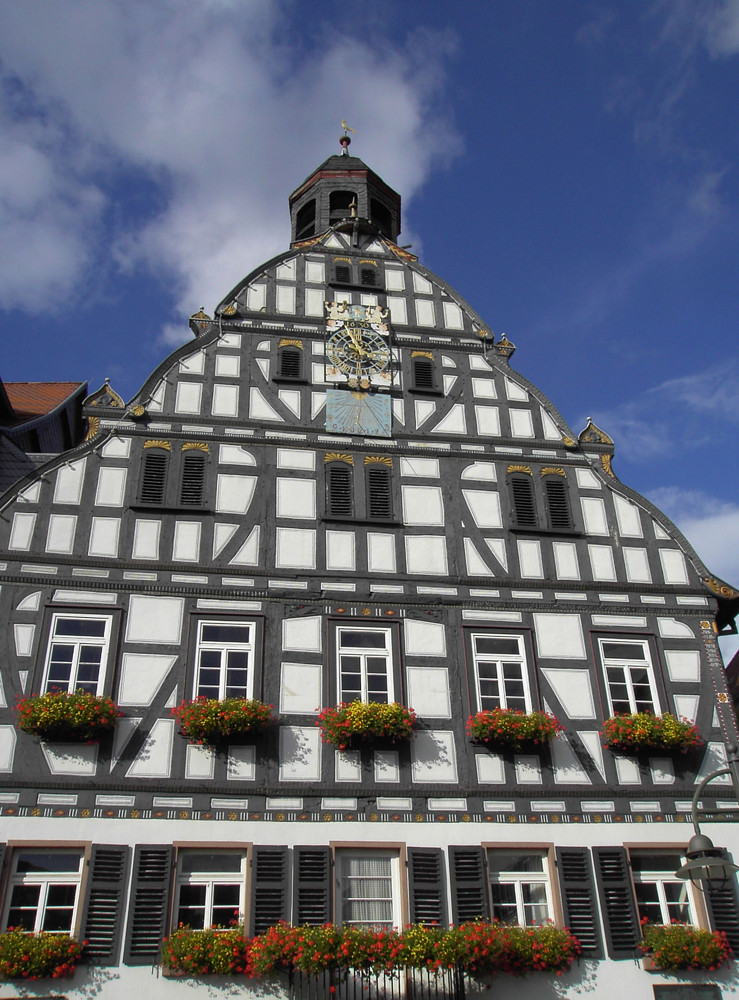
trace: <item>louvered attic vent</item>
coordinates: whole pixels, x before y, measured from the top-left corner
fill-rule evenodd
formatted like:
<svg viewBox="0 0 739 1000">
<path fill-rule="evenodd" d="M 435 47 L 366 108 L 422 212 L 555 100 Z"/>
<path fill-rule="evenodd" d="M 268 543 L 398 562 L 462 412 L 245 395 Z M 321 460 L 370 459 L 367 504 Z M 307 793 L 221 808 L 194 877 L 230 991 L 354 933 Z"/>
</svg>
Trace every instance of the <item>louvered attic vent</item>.
<svg viewBox="0 0 739 1000">
<path fill-rule="evenodd" d="M 279 378 L 300 380 L 302 373 L 302 353 L 298 347 L 289 346 L 281 348 L 279 358 L 280 363 L 279 374 Z"/>
<path fill-rule="evenodd" d="M 169 455 L 165 452 L 150 450 L 145 454 L 140 493 L 140 499 L 142 503 L 154 505 L 164 505 L 168 462 Z"/>
<path fill-rule="evenodd" d="M 329 514 L 336 517 L 352 517 L 354 512 L 353 501 L 352 470 L 350 466 L 341 464 L 334 464 L 328 466 L 327 497 L 327 503 Z"/>
<path fill-rule="evenodd" d="M 413 389 L 433 391 L 436 387 L 435 370 L 433 359 L 423 357 L 417 357 L 412 359 Z"/>
<path fill-rule="evenodd" d="M 191 451 L 183 454 L 182 473 L 179 504 L 189 506 L 202 506 L 204 498 L 205 468 L 206 464 L 203 452 Z"/>
<path fill-rule="evenodd" d="M 371 287 L 376 287 L 378 283 L 377 278 L 377 272 L 375 268 L 371 266 L 360 268 L 360 281 L 361 285 Z"/>
<path fill-rule="evenodd" d="M 367 500 L 368 516 L 372 519 L 389 519 L 392 515 L 391 478 L 389 469 L 380 465 L 367 467 Z"/>
<path fill-rule="evenodd" d="M 544 484 L 551 529 L 568 530 L 572 528 L 572 519 L 566 481 L 561 478 L 550 477 L 544 480 Z"/>
<path fill-rule="evenodd" d="M 537 522 L 533 483 L 529 476 L 523 474 L 511 476 L 511 487 L 515 516 L 516 525 L 520 527 L 537 527 Z"/>
<path fill-rule="evenodd" d="M 341 284 L 351 284 L 351 266 L 347 264 L 336 264 L 334 269 L 335 281 Z"/>
</svg>

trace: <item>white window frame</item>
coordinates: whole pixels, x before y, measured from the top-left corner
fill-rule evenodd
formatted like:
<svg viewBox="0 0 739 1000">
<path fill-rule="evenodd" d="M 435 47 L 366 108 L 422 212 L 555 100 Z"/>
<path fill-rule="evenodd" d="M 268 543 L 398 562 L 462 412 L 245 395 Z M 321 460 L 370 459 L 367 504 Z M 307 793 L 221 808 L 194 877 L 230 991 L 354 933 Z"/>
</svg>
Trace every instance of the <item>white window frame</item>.
<svg viewBox="0 0 739 1000">
<path fill-rule="evenodd" d="M 40 689 L 45 693 L 50 690 L 65 690 L 72 694 L 80 685 L 79 672 L 82 650 L 84 646 L 96 647 L 101 649 L 99 671 L 93 694 L 99 695 L 103 692 L 112 630 L 112 616 L 84 614 L 72 612 L 53 612 L 44 666 L 43 682 Z M 74 647 L 69 677 L 65 685 L 54 681 L 50 682 L 49 677 L 54 645 L 70 645 Z M 73 620 L 79 622 L 104 622 L 103 636 L 93 636 L 75 635 L 69 636 L 55 635 L 57 624 L 64 620 Z M 88 685 L 84 689 L 89 691 L 93 685 Z"/>
<path fill-rule="evenodd" d="M 387 697 L 384 703 L 394 703 L 393 633 L 391 628 L 371 625 L 337 625 L 335 633 L 337 668 L 337 690 L 339 694 L 339 701 L 348 701 L 353 693 L 344 689 L 342 682 L 342 656 L 354 656 L 360 659 L 360 672 L 361 684 L 359 696 L 350 699 L 366 702 L 370 700 L 368 665 L 368 658 L 384 658 L 387 687 Z M 342 634 L 349 633 L 368 632 L 385 635 L 385 644 L 383 648 L 377 647 L 345 646 L 342 641 Z"/>
<path fill-rule="evenodd" d="M 53 911 L 55 907 L 49 904 L 49 894 L 53 886 L 75 886 L 75 897 L 69 927 L 57 930 L 49 929 L 48 933 L 55 933 L 75 935 L 78 920 L 80 905 L 82 877 L 84 870 L 84 853 L 82 849 L 55 848 L 52 843 L 45 847 L 14 848 L 11 873 L 8 884 L 2 926 L 7 929 L 9 922 L 15 888 L 25 886 L 39 886 L 39 895 L 35 910 L 34 924 L 33 928 L 26 928 L 27 932 L 37 933 L 44 929 L 47 912 Z M 55 872 L 18 872 L 18 865 L 22 857 L 35 854 L 40 855 L 48 854 L 67 855 L 78 860 L 78 872 L 71 871 Z M 30 912 L 33 907 L 22 907 Z"/>
<path fill-rule="evenodd" d="M 608 672 L 609 669 L 622 669 L 631 713 L 646 711 L 645 707 L 639 707 L 635 696 L 632 669 L 646 669 L 648 678 L 652 705 L 649 709 L 655 715 L 661 715 L 661 709 L 657 691 L 653 661 L 649 641 L 645 638 L 626 637 L 614 634 L 598 636 L 598 645 L 607 695 L 610 715 L 616 714 Z M 644 657 L 631 660 L 623 657 L 610 658 L 605 655 L 604 643 L 611 642 L 639 647 Z"/>
<path fill-rule="evenodd" d="M 219 672 L 218 701 L 229 697 L 240 697 L 252 699 L 254 690 L 255 654 L 257 635 L 257 625 L 255 620 L 227 619 L 213 619 L 205 618 L 198 621 L 193 685 L 194 697 L 200 696 L 201 680 L 201 653 L 217 651 L 220 655 Z M 247 653 L 247 681 L 243 693 L 235 695 L 227 695 L 228 666 L 227 657 L 230 652 L 243 652 Z M 249 630 L 249 640 L 245 642 L 203 639 L 203 630 L 210 626 L 237 627 Z M 206 697 L 213 697 L 213 694 L 205 694 Z"/>
<path fill-rule="evenodd" d="M 398 929 L 403 926 L 402 919 L 400 881 L 400 853 L 398 849 L 388 848 L 374 848 L 348 847 L 335 850 L 335 884 L 336 920 L 338 924 L 346 924 L 351 926 L 368 927 L 387 929 L 394 928 Z M 391 905 L 391 920 L 377 923 L 370 921 L 350 920 L 348 912 L 350 902 L 344 894 L 345 880 L 350 877 L 347 870 L 349 862 L 355 859 L 364 859 L 387 860 L 389 864 L 389 875 L 379 877 L 389 879 L 389 895 L 381 898 Z"/>
<path fill-rule="evenodd" d="M 649 905 L 659 904 L 661 915 L 660 920 L 652 922 L 669 925 L 675 916 L 670 909 L 670 902 L 667 898 L 666 885 L 677 885 L 684 893 L 684 899 L 671 905 L 687 906 L 689 918 L 685 923 L 698 926 L 697 909 L 690 882 L 678 879 L 674 873 L 660 869 L 639 871 L 635 870 L 633 863 L 636 857 L 650 855 L 657 855 L 665 857 L 675 862 L 675 870 L 686 860 L 677 853 L 666 850 L 645 848 L 641 849 L 631 849 L 629 853 L 637 910 L 640 906 L 637 889 L 639 885 L 656 885 L 658 901 L 649 901 Z"/>
<path fill-rule="evenodd" d="M 182 887 L 197 886 L 205 887 L 205 901 L 203 909 L 203 928 L 208 930 L 213 924 L 214 891 L 217 886 L 231 886 L 238 885 L 239 889 L 238 905 L 229 922 L 244 923 L 246 900 L 246 851 L 235 849 L 219 848 L 211 850 L 204 848 L 179 848 L 176 872 L 176 889 L 174 910 L 176 924 L 180 920 L 181 894 Z M 183 871 L 183 864 L 187 856 L 202 854 L 204 861 L 212 854 L 227 855 L 239 858 L 240 863 L 239 872 L 225 872 L 210 869 L 204 864 L 202 869 L 190 872 Z M 218 930 L 228 930 L 230 926 L 219 926 Z"/>
<path fill-rule="evenodd" d="M 469 637 L 475 685 L 476 703 L 480 711 L 491 709 L 497 706 L 486 702 L 493 700 L 491 695 L 483 695 L 480 673 L 480 663 L 495 663 L 499 694 L 498 704 L 502 709 L 522 707 L 517 704 L 509 705 L 503 674 L 503 661 L 520 663 L 525 703 L 523 711 L 532 712 L 532 703 L 525 640 L 522 634 L 475 629 L 470 631 Z M 475 641 L 479 638 L 517 640 L 519 651 L 518 655 L 506 655 L 478 653 Z"/>
<path fill-rule="evenodd" d="M 544 848 L 529 847 L 525 845 L 513 844 L 509 846 L 491 847 L 487 849 L 488 867 L 491 901 L 491 914 L 493 910 L 494 902 L 491 889 L 495 885 L 509 885 L 514 887 L 518 926 L 536 926 L 526 922 L 526 912 L 524 894 L 524 885 L 543 885 L 545 890 L 547 911 L 546 920 L 552 920 L 554 916 L 550 862 L 550 852 Z M 508 871 L 493 871 L 490 859 L 495 853 L 504 854 L 516 853 L 523 855 L 534 855 L 542 858 L 542 872 Z"/>
</svg>

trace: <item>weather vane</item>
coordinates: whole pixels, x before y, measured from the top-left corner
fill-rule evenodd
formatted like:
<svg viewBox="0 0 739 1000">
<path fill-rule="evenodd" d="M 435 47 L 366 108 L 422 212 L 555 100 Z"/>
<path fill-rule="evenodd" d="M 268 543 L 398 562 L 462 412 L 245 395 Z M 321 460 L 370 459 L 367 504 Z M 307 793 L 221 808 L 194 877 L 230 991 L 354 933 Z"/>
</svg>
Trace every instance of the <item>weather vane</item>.
<svg viewBox="0 0 739 1000">
<path fill-rule="evenodd" d="M 354 129 L 349 126 L 344 119 L 341 122 L 341 126 L 344 131 L 339 141 L 342 148 L 342 155 L 348 155 L 348 147 L 351 142 L 350 132 L 356 134 Z"/>
<path fill-rule="evenodd" d="M 349 132 L 356 134 L 356 131 L 347 124 L 345 120 L 341 120 L 341 126 L 344 131 L 344 135 L 347 136 Z"/>
</svg>

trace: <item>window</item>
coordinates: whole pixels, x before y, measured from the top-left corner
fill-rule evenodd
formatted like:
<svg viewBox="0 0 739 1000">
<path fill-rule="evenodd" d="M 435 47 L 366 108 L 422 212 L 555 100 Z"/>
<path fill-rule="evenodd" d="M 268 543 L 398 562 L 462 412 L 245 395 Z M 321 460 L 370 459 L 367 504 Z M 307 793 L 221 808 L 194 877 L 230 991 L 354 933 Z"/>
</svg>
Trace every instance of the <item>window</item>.
<svg viewBox="0 0 739 1000">
<path fill-rule="evenodd" d="M 333 461 L 326 466 L 326 504 L 327 514 L 332 517 L 345 518 L 353 518 L 354 514 L 353 485 L 353 470 L 352 465 L 346 462 Z"/>
<path fill-rule="evenodd" d="M 280 343 L 278 354 L 278 365 L 276 378 L 280 380 L 297 381 L 301 381 L 303 377 L 303 354 L 302 343 L 298 341 Z"/>
<path fill-rule="evenodd" d="M 360 701 L 388 703 L 394 701 L 392 667 L 392 645 L 391 628 L 363 628 L 359 626 L 336 626 L 339 700 L 345 702 Z"/>
<path fill-rule="evenodd" d="M 365 464 L 366 476 L 366 486 L 367 514 L 370 519 L 382 519 L 387 520 L 391 519 L 393 514 L 392 495 L 391 470 L 387 465 L 379 463 Z"/>
<path fill-rule="evenodd" d="M 207 500 L 205 496 L 208 444 L 203 442 L 184 442 L 178 452 L 173 454 L 170 441 L 147 441 L 144 445 L 144 450 L 139 487 L 138 505 L 148 507 L 179 507 L 192 510 L 202 508 Z"/>
<path fill-rule="evenodd" d="M 206 461 L 205 454 L 199 450 L 187 450 L 182 456 L 181 476 L 180 481 L 179 502 L 180 506 L 188 506 L 201 507 L 204 502 L 204 494 Z"/>
<path fill-rule="evenodd" d="M 641 712 L 659 713 L 659 705 L 657 700 L 652 666 L 648 643 L 646 640 L 615 638 L 599 638 L 599 645 L 607 686 L 610 714 L 627 714 Z"/>
<path fill-rule="evenodd" d="M 301 240 L 313 236 L 315 231 L 316 207 L 316 200 L 313 199 L 301 207 L 298 211 L 296 217 L 296 225 L 295 240 Z"/>
<path fill-rule="evenodd" d="M 177 895 L 175 908 L 177 924 L 184 924 L 194 929 L 215 927 L 227 929 L 232 923 L 243 921 L 245 906 L 245 888 L 246 858 L 243 852 L 211 852 L 196 850 L 180 850 L 177 864 Z"/>
<path fill-rule="evenodd" d="M 525 528 L 536 528 L 538 524 L 533 482 L 530 471 L 518 471 L 510 476 L 509 481 L 513 510 L 514 522 L 515 526 Z"/>
<path fill-rule="evenodd" d="M 675 877 L 676 870 L 683 862 L 682 858 L 676 854 L 641 851 L 631 851 L 630 856 L 639 920 L 646 919 L 651 923 L 668 924 L 674 921 L 691 924 L 696 923 L 695 913 L 690 896 L 689 884 Z"/>
<path fill-rule="evenodd" d="M 364 459 L 364 479 L 360 478 L 362 474 L 358 468 L 355 472 L 353 456 L 329 452 L 325 459 L 326 518 L 353 520 L 392 521 L 394 516 L 392 469 L 392 459 L 388 457 L 367 455 Z M 360 488 L 364 481 L 364 491 Z"/>
<path fill-rule="evenodd" d="M 398 871 L 398 853 L 391 850 L 359 850 L 341 849 L 336 852 L 336 895 L 339 923 L 368 928 L 387 929 L 400 926 Z"/>
<path fill-rule="evenodd" d="M 432 354 L 427 352 L 411 352 L 411 381 L 410 392 L 426 392 L 439 394 L 435 362 Z"/>
<path fill-rule="evenodd" d="M 488 711 L 495 708 L 514 709 L 529 712 L 531 707 L 524 641 L 523 636 L 485 632 L 470 632 L 470 639 L 478 710 Z"/>
<path fill-rule="evenodd" d="M 376 224 L 383 234 L 393 239 L 396 237 L 393 231 L 393 221 L 391 211 L 377 199 L 372 198 L 370 204 L 371 220 Z"/>
<path fill-rule="evenodd" d="M 366 287 L 377 287 L 379 283 L 378 280 L 377 266 L 365 264 L 360 266 L 359 270 L 360 284 Z"/>
<path fill-rule="evenodd" d="M 529 926 L 541 924 L 550 919 L 552 910 L 547 854 L 543 851 L 522 851 L 489 849 L 488 854 L 488 865 L 491 893 L 492 917 L 502 923 Z"/>
<path fill-rule="evenodd" d="M 96 695 L 102 692 L 112 621 L 111 616 L 86 616 L 55 613 L 52 620 L 42 687 L 43 692 L 58 690 L 73 692 L 80 689 Z"/>
<path fill-rule="evenodd" d="M 170 454 L 170 448 L 148 448 L 144 453 L 144 457 L 140 490 L 140 502 L 144 504 L 162 506 L 165 501 L 167 478 Z"/>
<path fill-rule="evenodd" d="M 329 197 L 329 207 L 330 217 L 329 221 L 332 226 L 351 216 L 352 212 L 352 202 L 356 207 L 357 201 L 355 193 L 351 191 L 331 191 Z"/>
<path fill-rule="evenodd" d="M 565 470 L 558 467 L 545 467 L 541 468 L 539 477 L 535 477 L 530 466 L 524 465 L 509 465 L 508 470 L 508 482 L 511 507 L 512 527 L 531 531 L 573 534 L 576 529 L 571 506 Z"/>
<path fill-rule="evenodd" d="M 195 696 L 221 700 L 227 698 L 251 698 L 254 686 L 254 659 L 256 622 L 219 621 L 199 621 L 196 657 L 195 680 L 194 686 Z"/>
<path fill-rule="evenodd" d="M 24 849 L 16 852 L 14 856 L 9 888 L 7 907 L 3 927 L 19 927 L 30 932 L 72 933 L 76 920 L 83 857 L 81 851 Z"/>
<path fill-rule="evenodd" d="M 553 530 L 572 530 L 573 524 L 566 478 L 558 475 L 548 475 L 543 477 L 543 481 L 548 517 L 549 528 Z"/>
</svg>

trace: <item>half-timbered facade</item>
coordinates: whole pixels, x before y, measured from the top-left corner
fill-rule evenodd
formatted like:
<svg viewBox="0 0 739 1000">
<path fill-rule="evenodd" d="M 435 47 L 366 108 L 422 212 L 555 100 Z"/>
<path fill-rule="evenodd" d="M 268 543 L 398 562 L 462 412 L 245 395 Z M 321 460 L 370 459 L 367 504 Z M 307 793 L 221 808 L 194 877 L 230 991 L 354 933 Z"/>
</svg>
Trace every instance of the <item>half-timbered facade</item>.
<svg viewBox="0 0 739 1000">
<path fill-rule="evenodd" d="M 192 340 L 168 356 L 125 407 L 108 385 L 86 399 L 87 439 L 24 478 L 3 497 L 0 526 L 2 644 L 0 730 L 0 810 L 5 851 L 0 918 L 6 926 L 67 928 L 88 939 L 91 962 L 64 985 L 65 996 L 115 998 L 152 992 L 162 938 L 180 922 L 205 927 L 237 912 L 251 934 L 280 921 L 458 922 L 477 917 L 568 924 L 583 942 L 583 961 L 561 980 L 562 995 L 617 987 L 647 998 L 653 981 L 633 960 L 642 914 L 726 929 L 739 947 L 739 922 L 732 888 L 705 898 L 676 882 L 673 874 L 689 837 L 689 807 L 697 779 L 725 761 L 725 744 L 739 740 L 715 633 L 732 629 L 738 594 L 711 574 L 669 519 L 614 475 L 612 439 L 591 422 L 578 434 L 544 395 L 511 365 L 514 343 L 494 337 L 483 319 L 448 285 L 399 245 L 400 198 L 346 148 L 317 169 L 291 197 L 292 241 L 288 250 L 250 273 L 214 310 L 191 317 Z M 110 695 L 122 712 L 112 736 L 81 746 L 19 732 L 13 709 L 19 697 L 61 688 Z M 342 750 L 322 742 L 316 719 L 321 708 L 357 698 L 406 704 L 418 714 L 418 731 L 409 743 Z M 258 698 L 274 706 L 278 721 L 263 738 L 214 747 L 190 743 L 179 733 L 172 709 L 199 696 Z M 614 713 L 646 710 L 695 720 L 706 746 L 698 757 L 615 754 L 603 747 L 602 722 Z M 471 713 L 496 707 L 553 712 L 565 729 L 549 748 L 498 751 L 471 743 L 464 724 Z M 732 785 L 707 790 L 718 819 L 705 827 L 717 844 L 739 851 L 736 828 L 720 822 Z M 161 979 L 156 996 L 188 996 L 186 983 Z M 522 998 L 541 994 L 533 978 L 511 986 Z M 371 918 L 363 908 L 362 879 L 373 881 Z"/>
</svg>

